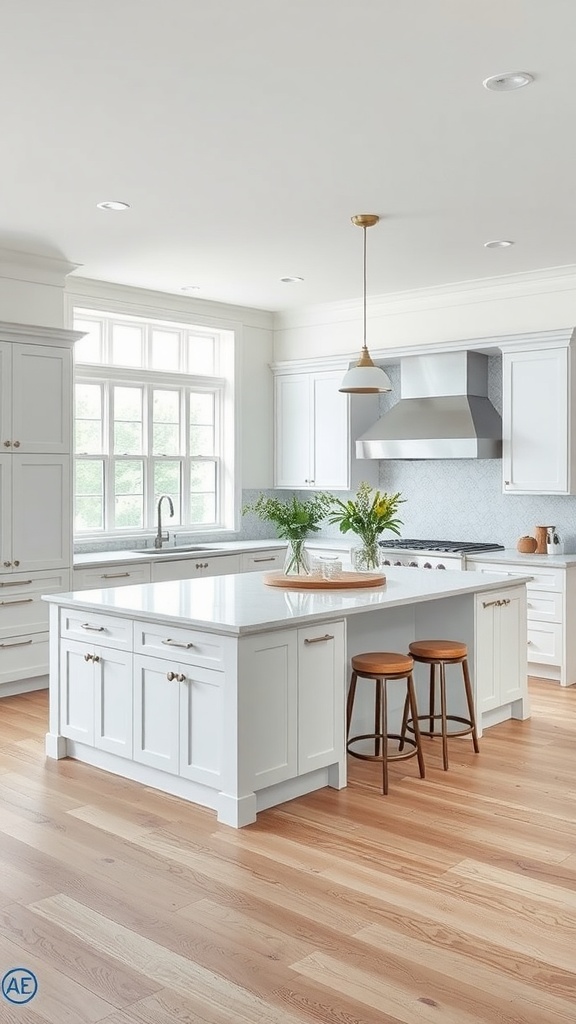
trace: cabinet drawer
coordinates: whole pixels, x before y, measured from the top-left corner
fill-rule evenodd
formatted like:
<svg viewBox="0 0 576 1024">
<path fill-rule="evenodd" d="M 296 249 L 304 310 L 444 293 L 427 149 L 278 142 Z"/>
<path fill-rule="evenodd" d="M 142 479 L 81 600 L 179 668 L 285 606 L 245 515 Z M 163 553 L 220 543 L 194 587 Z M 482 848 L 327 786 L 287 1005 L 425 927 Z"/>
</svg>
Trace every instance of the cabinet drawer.
<svg viewBox="0 0 576 1024">
<path fill-rule="evenodd" d="M 17 637 L 7 638 L 0 641 L 0 684 L 37 676 L 48 674 L 49 653 L 48 632 L 39 632 L 31 635 L 24 634 Z"/>
<path fill-rule="evenodd" d="M 45 572 L 28 576 L 23 573 L 19 578 L 15 574 L 7 581 L 0 582 L 0 638 L 48 631 L 49 605 L 41 599 L 41 595 L 67 591 L 69 587 L 69 575 L 67 571 L 53 573 Z"/>
<path fill-rule="evenodd" d="M 561 623 L 563 619 L 563 595 L 559 592 L 540 590 L 528 586 L 527 609 L 528 621 L 547 621 Z"/>
<path fill-rule="evenodd" d="M 560 665 L 562 661 L 563 635 L 563 626 L 558 623 L 542 623 L 537 625 L 533 622 L 529 622 L 527 636 L 528 663 L 536 663 Z"/>
<path fill-rule="evenodd" d="M 267 571 L 283 567 L 284 562 L 286 555 L 285 549 L 277 549 L 243 554 L 241 565 L 242 571 Z"/>
<path fill-rule="evenodd" d="M 100 646 L 131 651 L 132 641 L 132 622 L 128 619 L 106 615 L 91 611 L 84 611 L 75 609 L 61 608 L 61 636 L 66 638 L 85 641 L 90 638 Z"/>
<path fill-rule="evenodd" d="M 140 564 L 131 564 L 116 565 L 116 566 L 81 569 L 74 569 L 72 576 L 72 587 L 74 591 L 81 590 L 149 583 L 151 579 L 150 563 Z"/>
<path fill-rule="evenodd" d="M 176 659 L 181 663 L 198 665 L 202 667 L 222 669 L 224 655 L 222 637 L 179 627 L 136 621 L 134 625 L 134 652 L 141 655 L 147 655 L 169 661 Z"/>
<path fill-rule="evenodd" d="M 211 557 L 207 555 L 201 554 L 181 559 L 161 561 L 157 560 L 152 563 L 152 582 L 199 578 L 241 572 L 241 560 L 240 555 L 228 555 Z"/>
<path fill-rule="evenodd" d="M 532 576 L 531 580 L 527 585 L 528 591 L 535 589 L 563 592 L 564 588 L 565 571 L 559 568 L 540 566 L 536 562 L 523 565 L 515 565 L 500 563 L 490 563 L 467 559 L 466 568 L 472 570 L 487 573 L 505 574 L 509 576 Z"/>
</svg>

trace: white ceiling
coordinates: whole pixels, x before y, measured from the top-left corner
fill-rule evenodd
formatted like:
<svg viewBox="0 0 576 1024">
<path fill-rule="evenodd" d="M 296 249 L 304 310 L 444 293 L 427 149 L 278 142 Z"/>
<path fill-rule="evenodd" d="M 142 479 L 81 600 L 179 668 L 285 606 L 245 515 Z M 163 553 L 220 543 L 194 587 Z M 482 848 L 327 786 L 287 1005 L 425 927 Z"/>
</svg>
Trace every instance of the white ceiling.
<svg viewBox="0 0 576 1024">
<path fill-rule="evenodd" d="M 204 0 L 3 0 L 0 33 L 0 247 L 62 257 L 80 264 L 80 276 L 175 292 L 188 285 L 200 285 L 194 296 L 273 310 L 356 297 L 362 292 L 362 233 L 349 222 L 351 214 L 374 211 L 385 219 L 368 233 L 368 292 L 376 294 L 576 263 L 576 91 L 573 79 L 576 38 L 576 2 L 564 0 Z M 487 75 L 522 69 L 535 74 L 535 84 L 513 93 L 490 93 L 481 86 Z M 101 212 L 95 203 L 109 199 L 129 201 L 132 209 L 123 213 Z M 513 248 L 487 251 L 482 243 L 496 237 L 516 240 Z M 304 284 L 282 285 L 280 276 L 303 275 Z"/>
</svg>

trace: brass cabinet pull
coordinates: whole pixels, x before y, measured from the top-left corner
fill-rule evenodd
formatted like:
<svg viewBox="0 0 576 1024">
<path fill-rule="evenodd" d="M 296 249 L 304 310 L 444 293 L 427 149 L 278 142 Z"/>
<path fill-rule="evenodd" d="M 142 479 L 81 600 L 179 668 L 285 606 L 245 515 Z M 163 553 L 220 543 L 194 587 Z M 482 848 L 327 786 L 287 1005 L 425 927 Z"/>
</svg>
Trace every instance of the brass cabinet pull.
<svg viewBox="0 0 576 1024">
<path fill-rule="evenodd" d="M 195 563 L 195 567 L 196 569 L 200 569 L 207 568 L 209 564 L 208 562 L 203 562 L 205 563 Z"/>
<path fill-rule="evenodd" d="M 6 648 L 24 646 L 32 644 L 32 639 L 27 640 L 15 642 L 16 643 L 0 643 L 0 648 Z"/>
<path fill-rule="evenodd" d="M 326 634 L 325 635 L 318 637 L 307 639 L 309 638 L 305 638 L 304 643 L 308 645 L 317 643 L 326 642 L 334 639 L 334 635 Z"/>
<path fill-rule="evenodd" d="M 88 623 L 81 624 L 81 628 L 91 631 L 101 632 L 106 630 L 104 626 L 100 626 L 92 625 Z"/>
<path fill-rule="evenodd" d="M 0 587 L 6 587 L 26 585 L 30 585 L 33 582 L 30 578 L 29 580 L 19 581 L 11 581 L 1 582 Z"/>
<path fill-rule="evenodd" d="M 17 440 L 13 442 L 13 446 L 16 448 L 19 448 L 20 446 L 20 441 Z"/>
<path fill-rule="evenodd" d="M 109 574 L 104 574 L 99 578 L 106 579 L 112 579 L 125 577 L 129 577 L 131 574 L 128 572 L 121 572 L 123 573 Z"/>
<path fill-rule="evenodd" d="M 510 605 L 510 599 L 497 599 L 499 600 L 494 600 L 486 602 L 483 601 L 483 608 L 486 608 L 492 606 L 500 607 Z"/>
<path fill-rule="evenodd" d="M 6 440 L 3 442 L 5 447 L 10 447 L 12 442 L 10 440 Z"/>
<path fill-rule="evenodd" d="M 100 656 L 97 655 L 92 653 L 87 653 L 84 655 L 84 659 L 86 662 L 91 661 L 96 663 L 100 661 Z"/>
<path fill-rule="evenodd" d="M 9 561 L 4 561 L 4 567 L 8 568 L 9 567 L 10 567 L 12 563 Z"/>
<path fill-rule="evenodd" d="M 32 603 L 34 598 L 22 598 L 24 599 L 6 600 L 0 600 L 0 606 L 18 605 L 26 603 Z"/>
<path fill-rule="evenodd" d="M 169 639 L 162 640 L 162 644 L 170 646 L 182 648 L 187 650 L 193 647 L 195 645 L 190 642 L 181 642 L 168 638 Z"/>
<path fill-rule="evenodd" d="M 185 680 L 185 674 L 176 673 L 170 670 L 167 674 L 167 679 L 170 681 L 176 680 L 180 682 Z"/>
<path fill-rule="evenodd" d="M 18 566 L 20 565 L 20 561 L 19 560 L 15 560 L 13 564 L 15 565 L 13 566 Z"/>
</svg>

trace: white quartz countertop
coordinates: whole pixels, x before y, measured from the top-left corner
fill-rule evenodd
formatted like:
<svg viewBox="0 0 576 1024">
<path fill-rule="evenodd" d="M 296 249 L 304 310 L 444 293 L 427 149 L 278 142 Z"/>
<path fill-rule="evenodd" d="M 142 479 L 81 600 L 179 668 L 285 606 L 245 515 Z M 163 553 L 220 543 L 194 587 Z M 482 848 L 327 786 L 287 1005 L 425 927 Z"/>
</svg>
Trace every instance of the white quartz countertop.
<svg viewBox="0 0 576 1024">
<path fill-rule="evenodd" d="M 560 555 L 534 554 L 521 553 L 513 548 L 480 553 L 466 554 L 466 563 L 472 562 L 495 563 L 526 566 L 535 569 L 543 566 L 565 568 L 576 566 L 576 553 L 571 553 Z"/>
<path fill-rule="evenodd" d="M 198 542 L 198 548 L 197 552 L 184 550 L 185 547 L 192 547 L 192 544 L 173 547 L 168 544 L 164 545 L 162 554 L 158 554 L 153 547 L 139 549 L 76 553 L 73 560 L 75 568 L 84 568 L 124 564 L 128 562 L 164 561 L 168 560 L 194 558 L 200 553 L 212 556 L 261 551 L 286 547 L 286 542 L 276 538 L 246 541 Z"/>
<path fill-rule="evenodd" d="M 265 573 L 247 573 L 84 591 L 68 594 L 47 595 L 44 599 L 54 604 L 133 618 L 162 622 L 213 632 L 236 636 L 309 623 L 334 620 L 371 610 L 391 608 L 427 601 L 511 587 L 529 581 L 530 577 L 506 577 L 471 571 L 418 572 L 406 567 L 389 567 L 386 572 L 387 583 L 374 589 L 319 591 L 296 591 L 267 586 L 264 581 Z"/>
</svg>

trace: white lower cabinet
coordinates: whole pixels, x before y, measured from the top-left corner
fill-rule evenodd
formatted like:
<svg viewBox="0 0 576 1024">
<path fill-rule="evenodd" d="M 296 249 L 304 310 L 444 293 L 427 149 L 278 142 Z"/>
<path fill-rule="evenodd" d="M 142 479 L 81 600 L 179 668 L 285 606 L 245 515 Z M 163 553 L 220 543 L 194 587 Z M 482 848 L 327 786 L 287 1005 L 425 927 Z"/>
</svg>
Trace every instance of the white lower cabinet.
<svg viewBox="0 0 576 1024">
<path fill-rule="evenodd" d="M 134 760 L 147 765 L 215 788 L 219 783 L 221 771 L 221 735 L 223 680 L 221 672 L 185 662 L 179 663 L 166 658 L 157 658 L 144 655 L 134 655 Z"/>
<path fill-rule="evenodd" d="M 190 558 L 168 560 L 163 562 L 159 560 L 153 561 L 151 567 L 151 582 L 167 581 L 181 579 L 191 579 L 205 576 L 209 577 L 240 572 L 241 562 L 241 556 L 236 554 L 210 557 L 201 555 Z"/>
<path fill-rule="evenodd" d="M 345 630 L 343 621 L 330 623 L 326 629 L 314 627 L 296 630 L 284 630 L 244 639 L 240 646 L 240 663 L 245 682 L 239 706 L 240 720 L 239 741 L 245 749 L 247 762 L 250 766 L 245 782 L 255 791 L 332 764 L 342 759 L 344 750 Z"/>
<path fill-rule="evenodd" d="M 61 642 L 60 654 L 61 662 L 61 734 L 71 739 L 126 758 L 131 758 L 133 749 L 132 708 L 132 653 L 64 638 Z"/>
<path fill-rule="evenodd" d="M 286 558 L 286 547 L 281 547 L 263 551 L 244 553 L 241 557 L 241 571 L 245 572 L 250 571 L 278 571 L 282 569 Z"/>
<path fill-rule="evenodd" d="M 477 595 L 475 602 L 475 624 L 476 646 L 475 658 L 476 704 L 478 716 L 511 703 L 526 696 L 527 688 L 525 591 L 524 585 L 484 595 Z"/>
<path fill-rule="evenodd" d="M 105 567 L 74 568 L 72 575 L 72 590 L 76 591 L 92 589 L 99 589 L 129 585 L 149 583 L 151 579 L 151 568 L 148 562 L 143 563 L 126 563 Z"/>
<path fill-rule="evenodd" d="M 41 599 L 41 595 L 69 591 L 69 573 L 67 569 L 63 571 L 7 574 L 0 576 L 0 696 L 20 692 L 21 685 L 30 686 L 28 682 L 21 684 L 22 679 L 36 685 L 33 681 L 48 674 L 49 649 L 48 636 L 48 604 Z"/>
</svg>

